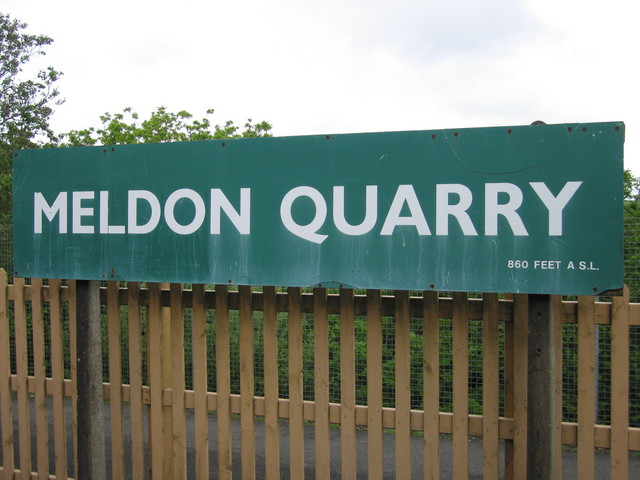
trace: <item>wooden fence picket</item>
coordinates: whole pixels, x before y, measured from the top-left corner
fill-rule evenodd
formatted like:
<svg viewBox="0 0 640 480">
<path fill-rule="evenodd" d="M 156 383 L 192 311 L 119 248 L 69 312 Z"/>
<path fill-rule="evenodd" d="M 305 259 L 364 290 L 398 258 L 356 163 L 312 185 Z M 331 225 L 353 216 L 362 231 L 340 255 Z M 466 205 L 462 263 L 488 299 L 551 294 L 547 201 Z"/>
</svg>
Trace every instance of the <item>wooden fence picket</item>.
<svg viewBox="0 0 640 480">
<path fill-rule="evenodd" d="M 410 364 L 410 322 L 409 291 L 397 291 L 395 295 L 396 302 L 395 323 L 395 402 L 396 479 L 411 479 L 411 427 L 410 423 L 411 391 Z"/>
<path fill-rule="evenodd" d="M 255 467 L 255 428 L 254 423 L 255 419 L 254 406 L 254 352 L 253 329 L 253 316 L 251 286 L 239 286 L 240 299 L 239 312 L 239 321 L 240 337 L 239 341 L 240 357 L 240 366 L 241 442 L 242 475 L 244 479 L 254 479 L 256 474 Z"/>
<path fill-rule="evenodd" d="M 304 415 L 302 375 L 303 369 L 303 358 L 301 289 L 298 287 L 288 289 L 288 362 L 289 413 L 289 433 L 290 443 L 289 447 L 290 457 L 290 472 L 291 478 L 304 478 Z"/>
<path fill-rule="evenodd" d="M 33 330 L 33 348 L 35 393 L 34 397 L 36 422 L 36 448 L 38 471 L 38 479 L 47 479 L 49 475 L 49 452 L 47 406 L 46 387 L 45 328 L 43 311 L 42 284 L 42 279 L 33 279 L 31 285 L 31 310 Z"/>
<path fill-rule="evenodd" d="M 140 284 L 136 282 L 129 282 L 127 290 L 127 301 L 129 348 L 129 367 L 130 387 L 129 392 L 131 428 L 131 452 L 132 480 L 143 480 L 145 476 L 144 433 L 143 392 L 143 364 L 142 331 L 140 296 Z"/>
<path fill-rule="evenodd" d="M 50 279 L 49 284 L 50 300 L 49 304 L 51 320 L 51 348 L 53 412 L 54 420 L 55 470 L 57 478 L 65 478 L 68 473 L 67 462 L 65 399 L 64 385 L 65 381 L 64 366 L 64 354 L 63 302 L 61 296 L 61 281 L 57 279 Z"/>
<path fill-rule="evenodd" d="M 209 420 L 208 416 L 207 385 L 208 380 L 207 351 L 207 325 L 205 301 L 204 284 L 193 285 L 192 298 L 192 314 L 193 328 L 192 332 L 193 350 L 193 374 L 194 410 L 195 477 L 198 480 L 204 480 L 209 478 L 209 433 L 208 428 Z"/>
<path fill-rule="evenodd" d="M 18 427 L 19 431 L 28 433 L 19 435 L 19 453 L 20 477 L 25 480 L 29 479 L 32 469 L 31 445 L 30 438 L 31 427 L 28 382 L 28 371 L 27 318 L 25 296 L 25 283 L 23 278 L 14 278 L 14 287 L 15 342 L 16 360 Z M 52 344 L 53 342 L 53 329 L 52 325 Z"/>
<path fill-rule="evenodd" d="M 224 285 L 215 285 L 215 301 L 216 315 L 215 319 L 216 333 L 216 373 L 217 395 L 217 421 L 218 429 L 217 434 L 218 456 L 218 478 L 222 480 L 230 480 L 232 476 L 231 423 L 231 398 L 230 375 L 229 310 L 228 287 Z"/>
<path fill-rule="evenodd" d="M 173 410 L 172 405 L 165 401 L 165 392 L 172 391 L 173 385 L 173 368 L 171 360 L 173 349 L 171 305 L 165 305 L 163 302 L 160 310 L 161 326 L 161 336 L 160 351 L 162 356 L 161 367 L 162 412 L 162 418 L 161 437 L 164 444 L 163 449 L 163 474 L 164 478 L 173 478 L 175 474 L 174 469 L 173 454 Z M 171 287 L 170 283 L 160 283 L 161 298 L 166 296 Z"/>
<path fill-rule="evenodd" d="M 595 443 L 595 377 L 596 373 L 595 356 L 595 328 L 595 301 L 594 297 L 579 296 L 578 302 L 578 427 L 577 451 L 578 455 L 578 475 L 581 480 L 594 479 L 595 459 L 594 455 Z"/>
<path fill-rule="evenodd" d="M 440 417 L 439 413 L 440 405 L 440 372 L 439 349 L 440 322 L 439 309 L 439 298 L 437 292 L 429 291 L 423 293 L 424 298 L 423 311 L 423 358 L 424 405 L 423 420 L 424 450 L 424 478 L 430 480 L 436 480 L 440 478 Z"/>
<path fill-rule="evenodd" d="M 147 321 L 148 343 L 148 374 L 150 391 L 149 434 L 148 440 L 151 469 L 151 479 L 160 480 L 164 478 L 163 468 L 165 455 L 169 454 L 164 448 L 162 429 L 164 423 L 163 412 L 162 365 L 162 337 L 161 294 L 160 285 L 156 283 L 149 283 L 149 305 Z"/>
<path fill-rule="evenodd" d="M 468 336 L 469 332 L 468 317 L 468 302 L 466 293 L 453 293 L 453 316 L 452 320 L 453 326 L 453 475 L 454 479 L 469 478 L 469 456 L 468 437 L 469 433 L 468 416 L 468 376 L 469 372 L 468 361 Z"/>
<path fill-rule="evenodd" d="M 381 292 L 377 290 L 368 290 L 367 295 L 367 400 L 368 462 L 369 479 L 374 480 L 383 480 L 383 458 L 384 454 L 383 443 L 383 422 L 382 369 L 382 343 L 383 339 L 382 330 L 381 303 Z"/>
<path fill-rule="evenodd" d="M 265 436 L 265 454 L 266 462 L 265 471 L 267 480 L 276 480 L 281 478 L 280 469 L 280 442 L 279 389 L 278 346 L 278 323 L 276 302 L 277 298 L 275 287 L 268 286 L 263 288 L 264 366 Z"/>
<path fill-rule="evenodd" d="M 125 479 L 124 462 L 124 433 L 122 383 L 122 373 L 121 324 L 118 281 L 108 281 L 107 286 L 108 337 L 109 351 L 109 402 L 111 427 L 111 452 L 112 474 L 114 479 Z"/>
<path fill-rule="evenodd" d="M 391 456 L 397 478 L 417 478 L 422 464 L 424 479 L 440 479 L 441 434 L 452 434 L 453 479 L 470 476 L 469 437 L 482 437 L 483 477 L 525 478 L 527 464 L 527 426 L 528 295 L 518 294 L 500 300 L 495 293 L 476 298 L 460 292 L 448 297 L 427 291 L 416 297 L 403 290 L 385 296 L 375 289 L 358 296 L 349 288 L 334 294 L 321 287 L 307 293 L 296 286 L 278 294 L 274 286 L 255 290 L 245 285 L 231 291 L 223 284 L 210 291 L 203 285 L 185 286 L 129 283 L 125 289 L 110 281 L 101 291 L 106 310 L 109 370 L 109 382 L 104 382 L 104 396 L 109 401 L 112 478 L 167 478 L 210 477 L 209 449 L 213 446 L 218 453 L 216 478 L 231 478 L 234 464 L 242 466 L 242 478 L 263 477 L 262 464 L 256 464 L 256 416 L 264 416 L 264 477 L 277 480 L 285 467 L 292 478 L 303 478 L 312 457 L 316 478 L 356 478 L 368 469 L 367 478 L 382 479 Z M 51 279 L 48 286 L 36 278 L 29 284 L 17 277 L 11 286 L 0 271 L 0 419 L 2 459 L 0 478 L 67 478 L 75 472 L 77 439 L 75 285 Z M 553 333 L 556 352 L 555 406 L 557 411 L 556 439 L 577 446 L 578 478 L 595 478 L 595 450 L 609 447 L 611 479 L 627 479 L 631 473 L 629 452 L 640 450 L 640 428 L 629 428 L 630 366 L 630 335 L 640 323 L 640 307 L 629 303 L 628 290 L 608 303 L 583 296 L 573 303 L 555 295 L 551 302 L 556 323 Z M 563 324 L 577 323 L 578 422 L 561 424 Z M 611 426 L 596 424 L 596 350 L 599 325 L 611 325 Z M 483 416 L 469 414 L 470 326 L 482 321 Z M 450 333 L 440 323 L 452 321 L 452 413 L 440 412 L 441 340 Z M 416 348 L 422 348 L 422 409 L 412 407 L 416 373 L 411 369 Z M 331 471 L 331 425 L 340 425 L 340 466 L 341 472 Z M 330 403 L 331 362 L 340 362 L 340 399 Z M 72 403 L 73 467 L 67 464 L 67 398 Z M 368 462 L 358 461 L 356 443 L 359 427 L 367 427 Z M 396 405 L 384 407 L 383 375 L 392 372 Z M 313 398 L 302 389 L 307 355 L 313 353 Z M 281 419 L 289 422 L 288 466 L 281 463 Z M 361 386 L 360 362 L 366 358 L 366 405 L 356 404 L 356 388 Z M 282 357 L 287 362 L 289 398 L 280 398 Z M 232 443 L 231 423 L 236 414 L 240 416 L 240 449 Z M 415 462 L 415 431 L 423 433 L 422 462 Z M 236 325 L 239 329 L 239 366 L 231 363 Z M 186 390 L 185 363 L 193 361 L 193 391 Z M 210 412 L 215 412 L 217 427 L 215 445 L 209 443 Z M 264 397 L 256 396 L 256 373 L 264 369 Z M 187 439 L 186 411 L 193 409 L 194 437 Z M 395 431 L 395 446 L 386 450 L 383 428 Z M 239 393 L 231 390 L 231 367 L 240 371 Z M 215 390 L 209 392 L 210 373 L 208 363 L 215 360 Z M 215 327 L 215 359 L 210 357 L 208 336 Z M 333 350 L 334 322 L 339 314 L 339 345 Z M 313 421 L 315 438 L 305 446 L 308 421 Z M 124 402 L 129 402 L 131 428 L 125 429 Z M 122 371 L 128 354 L 129 385 L 123 385 Z M 254 357 L 258 338 L 264 341 L 264 357 Z M 191 308 L 192 339 L 184 339 Z M 500 464 L 500 441 L 504 441 L 504 464 Z M 504 388 L 504 408 L 500 413 L 501 384 Z M 125 457 L 131 458 L 131 471 L 125 471 Z M 556 477 L 562 474 L 562 463 L 557 461 Z M 313 326 L 312 340 L 303 328 Z M 143 385 L 146 359 L 148 385 Z M 422 335 L 422 345 L 415 343 L 415 335 Z M 51 364 L 51 378 L 47 378 L 46 364 Z M 303 350 L 313 340 L 313 352 Z M 285 339 L 287 352 L 278 352 Z M 193 456 L 186 447 L 193 440 Z M 121 350 L 127 336 L 128 352 Z M 281 327 L 287 314 L 286 334 Z M 312 444 L 316 455 L 305 451 Z M 49 459 L 54 465 L 54 475 L 49 470 Z M 262 326 L 256 312 L 262 310 Z M 366 345 L 361 337 L 366 327 Z M 394 331 L 382 331 L 390 324 Z"/>
<path fill-rule="evenodd" d="M 499 333 L 498 329 L 499 303 L 498 294 L 483 294 L 483 343 L 483 446 L 483 472 L 484 478 L 499 478 Z"/>
<path fill-rule="evenodd" d="M 0 418 L 2 430 L 2 437 L 3 479 L 8 480 L 13 479 L 14 463 L 14 448 L 13 415 L 11 379 L 11 351 L 10 326 L 7 273 L 4 269 L 0 269 Z"/>
<path fill-rule="evenodd" d="M 173 440 L 172 444 L 173 460 L 173 479 L 180 480 L 186 480 L 187 476 L 186 455 L 186 430 L 185 407 L 185 361 L 184 346 L 185 342 L 184 329 L 184 316 L 183 289 L 182 285 L 173 283 L 170 287 L 171 311 L 170 315 L 171 323 L 171 348 L 172 382 L 172 407 L 171 405 Z"/>
<path fill-rule="evenodd" d="M 68 280 L 68 302 L 67 307 L 69 318 L 69 337 L 71 388 L 70 394 L 71 398 L 71 419 L 72 437 L 73 459 L 74 471 L 77 467 L 78 463 L 78 384 L 78 363 L 77 340 L 77 317 L 76 313 L 77 309 L 76 280 Z"/>
<path fill-rule="evenodd" d="M 315 428 L 315 447 L 316 479 L 330 478 L 331 473 L 330 462 L 330 442 L 329 403 L 330 397 L 329 386 L 329 337 L 327 305 L 327 290 L 323 288 L 315 288 L 313 292 L 314 336 L 314 390 L 315 410 L 314 414 Z"/>
<path fill-rule="evenodd" d="M 630 332 L 629 325 L 629 289 L 625 286 L 623 296 L 612 298 L 611 327 L 611 448 L 610 452 L 611 472 L 612 479 L 627 479 L 629 475 L 629 439 L 628 435 L 629 419 L 629 339 Z"/>
<path fill-rule="evenodd" d="M 347 479 L 356 478 L 357 468 L 355 434 L 356 430 L 355 413 L 355 333 L 354 294 L 352 289 L 341 289 L 340 294 L 340 409 L 341 433 L 341 452 L 342 478 Z"/>
</svg>

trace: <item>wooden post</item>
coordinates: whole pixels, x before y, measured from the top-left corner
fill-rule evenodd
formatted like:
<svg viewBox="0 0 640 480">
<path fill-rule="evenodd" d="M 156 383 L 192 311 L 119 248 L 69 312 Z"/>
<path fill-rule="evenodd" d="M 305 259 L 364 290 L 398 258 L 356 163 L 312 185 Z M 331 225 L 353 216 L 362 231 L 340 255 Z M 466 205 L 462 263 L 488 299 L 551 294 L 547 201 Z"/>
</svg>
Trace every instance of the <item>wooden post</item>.
<svg viewBox="0 0 640 480">
<path fill-rule="evenodd" d="M 96 480 L 106 480 L 106 473 L 104 423 L 104 404 L 102 374 L 102 349 L 100 319 L 100 295 L 99 283 L 95 281 L 80 280 L 76 282 L 77 316 L 78 394 L 78 455 L 77 478 Z"/>
<path fill-rule="evenodd" d="M 527 451 L 527 478 L 544 480 L 555 478 L 556 471 L 557 453 L 555 382 L 556 377 L 555 368 L 555 344 L 554 340 L 556 319 L 552 301 L 550 295 L 533 295 L 529 295 L 528 316 L 529 320 L 528 359 L 528 384 L 527 443 L 529 447 Z"/>
<path fill-rule="evenodd" d="M 453 416 L 452 422 L 453 472 L 453 478 L 469 478 L 469 409 L 468 388 L 469 368 L 468 355 L 469 349 L 468 345 L 469 328 L 468 305 L 468 294 L 464 292 L 454 292 L 453 297 L 452 330 L 453 340 Z"/>
</svg>

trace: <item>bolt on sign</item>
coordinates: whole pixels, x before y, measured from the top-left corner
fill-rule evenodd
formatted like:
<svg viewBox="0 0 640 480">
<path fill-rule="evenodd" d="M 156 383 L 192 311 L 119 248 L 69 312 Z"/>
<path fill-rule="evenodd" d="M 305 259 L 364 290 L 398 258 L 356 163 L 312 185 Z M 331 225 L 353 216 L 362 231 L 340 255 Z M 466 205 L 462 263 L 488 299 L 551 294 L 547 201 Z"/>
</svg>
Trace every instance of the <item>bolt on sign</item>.
<svg viewBox="0 0 640 480">
<path fill-rule="evenodd" d="M 622 288 L 624 123 L 599 123 L 244 139 L 217 141 L 27 150 L 14 152 L 14 263 L 16 276 L 219 284 L 330 286 L 385 289 L 512 292 L 558 294 L 596 294 Z"/>
</svg>

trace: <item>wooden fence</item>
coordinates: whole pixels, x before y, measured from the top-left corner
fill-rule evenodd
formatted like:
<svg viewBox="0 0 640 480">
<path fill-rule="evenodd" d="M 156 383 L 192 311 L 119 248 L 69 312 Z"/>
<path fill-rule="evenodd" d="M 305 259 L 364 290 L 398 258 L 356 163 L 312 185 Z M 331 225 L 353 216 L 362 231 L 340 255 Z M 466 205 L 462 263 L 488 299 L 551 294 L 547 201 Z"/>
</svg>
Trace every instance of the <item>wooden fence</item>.
<svg viewBox="0 0 640 480">
<path fill-rule="evenodd" d="M 234 462 L 240 465 L 243 478 L 280 478 L 285 471 L 293 478 L 302 478 L 312 463 L 316 478 L 355 478 L 357 471 L 373 479 L 383 477 L 385 456 L 394 455 L 395 478 L 415 478 L 416 456 L 410 445 L 417 439 L 422 442 L 420 454 L 424 478 L 439 478 L 443 434 L 451 437 L 453 478 L 469 478 L 469 438 L 481 438 L 484 478 L 525 478 L 527 453 L 527 295 L 514 295 L 506 300 L 490 293 L 477 298 L 459 292 L 447 298 L 435 292 L 395 292 L 394 296 L 371 290 L 360 296 L 347 289 L 338 291 L 239 287 L 234 291 L 224 284 L 213 288 L 129 283 L 126 288 L 109 281 L 101 292 L 107 318 L 108 379 L 103 388 L 109 411 L 112 478 L 186 478 L 188 470 L 195 478 L 231 478 Z M 4 478 L 72 478 L 77 457 L 76 407 L 75 282 L 14 279 L 10 286 L 4 273 L 0 277 L 0 410 L 2 445 L 0 475 Z M 627 297 L 614 298 L 611 303 L 598 303 L 591 296 L 568 302 L 554 296 L 558 325 L 556 332 L 557 351 L 562 352 L 562 324 L 578 324 L 578 423 L 562 423 L 562 368 L 557 377 L 558 444 L 576 446 L 579 479 L 594 478 L 595 449 L 609 449 L 611 478 L 629 478 L 629 452 L 640 450 L 640 429 L 629 427 L 629 330 L 640 324 L 640 304 L 630 304 Z M 595 425 L 595 326 L 605 324 L 611 327 L 611 425 Z M 469 414 L 469 321 L 482 321 L 482 415 Z M 452 411 L 441 412 L 440 330 L 445 321 L 452 331 Z M 385 406 L 382 353 L 382 320 L 391 316 L 394 324 L 394 406 Z M 411 329 L 417 318 L 422 337 L 422 408 L 412 410 Z M 313 314 L 313 401 L 305 398 L 303 386 L 303 321 Z M 330 319 L 339 318 L 339 402 L 331 402 L 330 362 L 336 360 L 328 342 Z M 366 315 L 366 365 L 356 365 L 355 319 Z M 231 325 L 238 322 L 239 393 L 232 388 Z M 286 318 L 286 378 L 281 377 L 280 324 Z M 355 380 L 366 370 L 366 404 L 357 401 Z M 240 422 L 240 458 L 235 458 L 232 436 L 232 423 Z M 359 453 L 356 433 L 366 428 L 366 459 Z M 388 429 L 394 432 L 395 449 L 387 449 L 382 440 Z M 263 422 L 264 442 L 256 444 L 256 416 Z M 339 426 L 339 449 L 331 448 L 332 426 Z M 256 449 L 264 450 L 265 465 L 256 470 Z M 340 472 L 330 471 L 330 459 L 339 456 Z M 256 396 L 256 367 L 265 383 Z M 305 429 L 313 428 L 313 445 L 305 444 Z M 255 348 L 256 329 L 264 340 L 260 351 Z M 187 413 L 193 416 L 194 431 L 187 433 Z M 209 434 L 212 414 L 216 421 L 216 433 Z M 215 372 L 207 371 L 214 350 Z M 185 358 L 190 366 L 188 383 L 185 377 Z M 211 336 L 211 324 L 215 324 L 215 341 Z M 215 376 L 215 392 L 208 388 Z M 71 420 L 64 415 L 71 404 Z M 191 329 L 185 335 L 186 316 Z M 123 385 L 123 371 L 129 382 Z"/>
</svg>

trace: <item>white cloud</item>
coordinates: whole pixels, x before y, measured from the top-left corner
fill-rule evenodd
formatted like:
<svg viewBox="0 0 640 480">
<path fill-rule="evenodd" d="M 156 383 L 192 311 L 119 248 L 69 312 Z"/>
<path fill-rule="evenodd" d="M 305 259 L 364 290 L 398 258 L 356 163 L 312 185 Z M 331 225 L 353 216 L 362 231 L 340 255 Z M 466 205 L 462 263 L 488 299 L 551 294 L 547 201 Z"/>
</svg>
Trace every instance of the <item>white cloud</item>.
<svg viewBox="0 0 640 480">
<path fill-rule="evenodd" d="M 470 0 L 453 2 L 418 2 L 411 0 L 403 0 L 396 2 L 376 2 L 372 8 L 369 2 L 363 2 L 363 9 L 369 10 L 373 19 L 367 31 L 367 37 L 380 44 L 389 46 L 402 55 L 408 55 L 421 61 L 431 62 L 453 57 L 467 60 L 479 56 L 485 57 L 507 52 L 530 34 L 535 27 L 535 23 L 527 14 L 523 1 L 489 0 L 479 2 Z"/>
<path fill-rule="evenodd" d="M 115 0 L 100 4 L 83 1 L 5 0 L 3 10 L 30 24 L 30 31 L 47 34 L 56 40 L 42 60 L 65 72 L 60 88 L 67 101 L 54 115 L 54 127 L 61 131 L 95 124 L 99 114 L 130 106 L 143 114 L 161 105 L 202 115 L 207 108 L 215 107 L 219 123 L 230 118 L 242 123 L 247 117 L 271 120 L 277 135 L 525 124 L 540 118 L 550 123 L 622 120 L 627 124 L 626 162 L 640 176 L 640 107 L 636 90 L 639 82 L 635 49 L 640 42 L 633 2 L 622 0 L 519 0 L 461 0 L 455 3 L 429 0 L 365 0 L 305 2 L 291 0 L 215 2 L 200 0 L 129 1 Z"/>
</svg>

